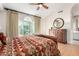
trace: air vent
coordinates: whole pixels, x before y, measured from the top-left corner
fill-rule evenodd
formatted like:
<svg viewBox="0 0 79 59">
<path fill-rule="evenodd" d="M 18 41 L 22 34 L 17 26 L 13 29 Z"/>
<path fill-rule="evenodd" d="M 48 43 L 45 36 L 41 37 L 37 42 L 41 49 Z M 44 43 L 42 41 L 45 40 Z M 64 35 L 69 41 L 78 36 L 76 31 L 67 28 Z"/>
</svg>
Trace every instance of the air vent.
<svg viewBox="0 0 79 59">
<path fill-rule="evenodd" d="M 60 11 L 58 11 L 58 13 L 62 13 L 64 11 L 62 10 Z"/>
</svg>

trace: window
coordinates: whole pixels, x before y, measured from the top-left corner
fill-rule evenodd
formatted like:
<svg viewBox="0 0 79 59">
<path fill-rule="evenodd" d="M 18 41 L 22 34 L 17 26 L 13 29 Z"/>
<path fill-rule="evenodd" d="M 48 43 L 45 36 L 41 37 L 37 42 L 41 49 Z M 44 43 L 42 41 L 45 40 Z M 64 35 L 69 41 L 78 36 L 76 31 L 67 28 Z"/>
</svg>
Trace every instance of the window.
<svg viewBox="0 0 79 59">
<path fill-rule="evenodd" d="M 22 35 L 27 35 L 35 33 L 34 32 L 34 22 L 30 17 L 26 17 L 26 19 L 25 17 L 23 21 L 22 19 L 19 23 L 19 34 Z"/>
</svg>

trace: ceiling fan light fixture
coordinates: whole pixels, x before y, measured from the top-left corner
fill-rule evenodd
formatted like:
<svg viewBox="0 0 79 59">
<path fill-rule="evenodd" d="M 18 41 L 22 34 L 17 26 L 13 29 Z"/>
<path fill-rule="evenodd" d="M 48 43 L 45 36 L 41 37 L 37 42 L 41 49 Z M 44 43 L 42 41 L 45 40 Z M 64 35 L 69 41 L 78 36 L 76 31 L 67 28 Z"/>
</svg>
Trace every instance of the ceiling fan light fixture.
<svg viewBox="0 0 79 59">
<path fill-rule="evenodd" d="M 37 6 L 41 8 L 43 6 L 41 4 Z"/>
</svg>

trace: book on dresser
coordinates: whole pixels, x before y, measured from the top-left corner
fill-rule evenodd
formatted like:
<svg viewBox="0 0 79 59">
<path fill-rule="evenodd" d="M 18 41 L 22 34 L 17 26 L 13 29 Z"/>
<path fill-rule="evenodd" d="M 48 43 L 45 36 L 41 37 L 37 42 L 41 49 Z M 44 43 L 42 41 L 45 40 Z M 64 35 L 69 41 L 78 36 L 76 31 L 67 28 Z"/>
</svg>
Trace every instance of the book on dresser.
<svg viewBox="0 0 79 59">
<path fill-rule="evenodd" d="M 49 29 L 49 35 L 51 36 L 55 36 L 56 37 L 58 42 L 63 43 L 67 43 L 67 29 Z"/>
</svg>

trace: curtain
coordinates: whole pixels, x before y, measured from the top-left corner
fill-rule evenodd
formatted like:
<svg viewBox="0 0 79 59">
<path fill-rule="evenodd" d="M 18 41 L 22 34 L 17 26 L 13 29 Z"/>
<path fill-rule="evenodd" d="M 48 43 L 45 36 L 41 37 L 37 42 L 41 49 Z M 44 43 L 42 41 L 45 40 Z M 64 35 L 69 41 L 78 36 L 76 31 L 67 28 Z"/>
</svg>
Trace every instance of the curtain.
<svg viewBox="0 0 79 59">
<path fill-rule="evenodd" d="M 35 28 L 35 33 L 40 33 L 40 19 L 42 18 L 35 16 L 34 16 Z"/>
<path fill-rule="evenodd" d="M 13 11 L 9 11 L 8 9 L 7 14 L 7 19 L 6 23 L 7 21 L 6 25 L 7 29 L 6 27 L 6 32 L 7 36 L 11 39 L 13 39 L 13 37 L 18 36 L 18 13 Z"/>
</svg>

